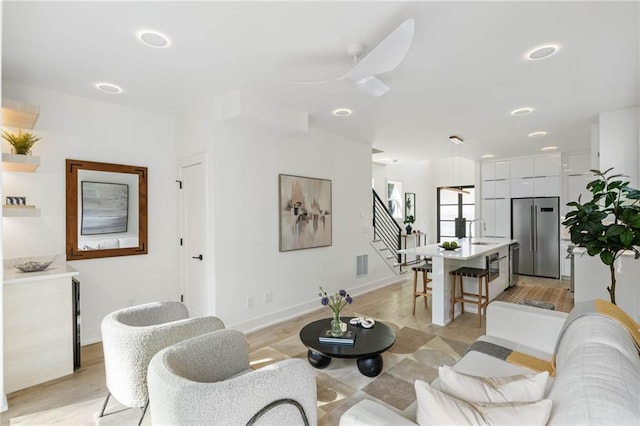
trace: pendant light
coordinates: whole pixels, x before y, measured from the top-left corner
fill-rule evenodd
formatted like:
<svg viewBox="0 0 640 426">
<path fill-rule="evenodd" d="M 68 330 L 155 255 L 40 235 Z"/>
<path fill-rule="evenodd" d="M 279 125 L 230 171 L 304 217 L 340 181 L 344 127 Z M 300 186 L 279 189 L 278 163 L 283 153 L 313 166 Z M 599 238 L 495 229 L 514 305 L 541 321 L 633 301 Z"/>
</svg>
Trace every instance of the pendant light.
<svg viewBox="0 0 640 426">
<path fill-rule="evenodd" d="M 462 182 L 461 181 L 461 152 L 460 154 L 461 146 L 462 142 L 463 144 L 463 139 L 457 136 L 453 135 L 448 138 L 453 143 L 452 150 L 452 179 L 453 181 L 454 157 L 454 151 L 456 144 L 458 147 L 458 183 Z M 461 194 L 470 194 L 470 192 L 456 187 L 445 186 L 440 188 L 443 190 L 447 190 Z"/>
</svg>

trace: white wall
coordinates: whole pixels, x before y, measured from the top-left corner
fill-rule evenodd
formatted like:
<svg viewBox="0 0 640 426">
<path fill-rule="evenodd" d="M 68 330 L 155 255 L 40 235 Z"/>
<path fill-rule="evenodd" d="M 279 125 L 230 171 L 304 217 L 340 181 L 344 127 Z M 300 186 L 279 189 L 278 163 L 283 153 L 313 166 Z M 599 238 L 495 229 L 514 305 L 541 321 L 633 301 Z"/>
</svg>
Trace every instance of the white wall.
<svg viewBox="0 0 640 426">
<path fill-rule="evenodd" d="M 27 202 L 41 208 L 42 216 L 38 218 L 3 218 L 3 242 L 5 259 L 34 255 L 59 254 L 64 260 L 65 244 L 65 179 L 64 166 L 66 158 L 148 167 L 148 255 L 130 256 L 69 262 L 80 274 L 81 287 L 82 343 L 86 344 L 101 340 L 99 327 L 102 319 L 109 312 L 134 304 L 160 300 L 177 300 L 180 294 L 177 234 L 177 200 L 174 134 L 174 121 L 169 118 L 46 90 L 3 81 L 3 95 L 9 98 L 40 105 L 40 116 L 33 132 L 43 137 L 33 148 L 34 155 L 41 156 L 41 166 L 33 174 L 4 172 L 4 193 L 27 196 Z M 5 144 L 2 151 L 9 151 Z"/>
<path fill-rule="evenodd" d="M 8 409 L 6 395 L 4 391 L 4 357 L 0 357 L 0 412 L 4 411 Z M 4 354 L 4 322 L 3 315 L 0 315 L 0 354 Z M 0 47 L 2 44 L 2 19 L 4 2 L 0 0 Z M 3 310 L 3 295 L 4 291 L 0 291 L 0 314 Z M 4 198 L 4 195 L 2 187 L 2 179 L 0 176 L 0 200 Z M 0 267 L 0 281 L 3 281 L 3 269 Z M 0 244 L 0 258 L 3 258 L 3 248 Z M 0 100 L 2 97 L 2 85 L 0 85 Z M 0 81 L 2 81 L 2 71 L 0 66 Z M 0 125 L 2 122 L 2 113 L 0 110 Z M 0 238 L 2 238 L 2 227 L 0 227 Z M 0 171 L 3 169 L 0 163 Z"/>
<path fill-rule="evenodd" d="M 184 158 L 205 150 L 208 161 L 209 250 L 210 266 L 210 282 L 214 295 L 212 313 L 221 317 L 228 326 L 244 330 L 256 329 L 311 310 L 322 309 L 317 295 L 320 284 L 329 291 L 343 288 L 356 295 L 371 288 L 384 285 L 397 279 L 371 247 L 371 146 L 313 128 L 308 133 L 276 128 L 250 119 L 217 120 L 209 118 L 212 110 L 205 108 L 177 121 L 178 135 L 189 126 L 190 136 L 201 141 L 179 152 Z M 330 179 L 332 183 L 333 242 L 331 246 L 286 252 L 279 252 L 278 177 L 279 173 Z M 369 254 L 369 275 L 356 279 L 356 255 Z M 273 302 L 264 303 L 265 292 L 273 293 Z M 247 297 L 254 297 L 254 307 L 247 308 Z"/>
<path fill-rule="evenodd" d="M 603 171 L 611 167 L 614 167 L 613 173 L 622 173 L 628 176 L 631 187 L 637 188 L 640 181 L 639 159 L 640 149 L 638 115 L 638 108 L 631 108 L 627 109 L 601 113 L 599 117 L 599 135 L 600 169 Z"/>
</svg>

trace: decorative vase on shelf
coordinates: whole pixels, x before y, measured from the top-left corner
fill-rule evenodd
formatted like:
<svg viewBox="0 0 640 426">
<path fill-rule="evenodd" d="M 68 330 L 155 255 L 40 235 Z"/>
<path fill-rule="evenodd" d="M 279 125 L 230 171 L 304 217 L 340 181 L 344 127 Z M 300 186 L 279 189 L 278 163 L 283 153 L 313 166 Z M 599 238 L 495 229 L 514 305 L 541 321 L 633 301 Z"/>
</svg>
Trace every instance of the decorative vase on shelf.
<svg viewBox="0 0 640 426">
<path fill-rule="evenodd" d="M 406 230 L 407 234 L 411 234 L 412 230 L 412 228 L 410 224 L 406 226 Z"/>
<path fill-rule="evenodd" d="M 344 334 L 343 333 L 341 326 L 340 315 L 339 311 L 333 311 L 333 318 L 331 322 L 331 332 L 332 336 L 336 337 L 340 337 Z"/>
</svg>

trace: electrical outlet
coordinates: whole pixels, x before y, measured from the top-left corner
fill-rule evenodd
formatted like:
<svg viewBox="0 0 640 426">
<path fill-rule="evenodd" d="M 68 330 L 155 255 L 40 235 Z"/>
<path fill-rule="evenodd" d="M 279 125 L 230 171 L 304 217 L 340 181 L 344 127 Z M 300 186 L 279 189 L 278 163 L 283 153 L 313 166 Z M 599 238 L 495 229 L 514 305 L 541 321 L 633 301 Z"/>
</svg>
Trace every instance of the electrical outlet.
<svg viewBox="0 0 640 426">
<path fill-rule="evenodd" d="M 248 298 L 247 296 L 247 308 L 253 308 L 254 304 L 254 300 L 253 296 L 249 296 Z"/>
<path fill-rule="evenodd" d="M 264 297 L 264 301 L 265 303 L 269 303 L 273 301 L 273 294 L 270 290 L 269 292 L 265 292 Z"/>
</svg>

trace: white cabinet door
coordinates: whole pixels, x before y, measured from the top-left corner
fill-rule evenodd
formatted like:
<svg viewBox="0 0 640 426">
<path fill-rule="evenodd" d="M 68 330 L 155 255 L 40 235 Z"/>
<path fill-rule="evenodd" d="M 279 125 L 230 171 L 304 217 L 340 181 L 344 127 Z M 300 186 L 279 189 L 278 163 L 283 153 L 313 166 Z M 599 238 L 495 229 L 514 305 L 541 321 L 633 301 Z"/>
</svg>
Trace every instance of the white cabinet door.
<svg viewBox="0 0 640 426">
<path fill-rule="evenodd" d="M 494 215 L 495 207 L 495 200 L 482 200 L 482 207 L 481 218 L 485 221 L 487 226 L 486 231 L 483 231 L 483 235 L 488 236 L 495 236 L 495 213 Z"/>
<path fill-rule="evenodd" d="M 508 180 L 498 180 L 494 181 L 495 186 L 494 193 L 494 198 L 510 198 L 510 181 Z"/>
<path fill-rule="evenodd" d="M 524 158 L 522 159 L 515 159 L 510 161 L 510 178 L 515 179 L 529 177 L 534 177 L 534 158 Z"/>
<path fill-rule="evenodd" d="M 500 161 L 495 163 L 495 179 L 509 179 L 510 177 L 510 162 L 508 161 Z"/>
<path fill-rule="evenodd" d="M 491 180 L 495 179 L 495 163 L 493 162 L 486 162 L 481 164 L 481 179 L 484 180 Z"/>
<path fill-rule="evenodd" d="M 495 218 L 495 237 L 510 237 L 511 233 L 511 212 L 510 199 L 496 199 L 494 204 Z"/>
<path fill-rule="evenodd" d="M 534 162 L 534 176 L 556 176 L 560 175 L 561 157 L 559 154 L 553 154 L 555 155 L 540 157 L 535 157 Z"/>
<path fill-rule="evenodd" d="M 571 174 L 576 174 L 589 173 L 591 166 L 591 158 L 590 153 L 571 153 L 567 155 L 567 166 L 569 170 L 568 173 Z"/>
<path fill-rule="evenodd" d="M 511 198 L 516 198 L 529 197 L 534 196 L 534 178 L 529 178 L 527 179 L 511 179 L 510 184 L 510 194 Z"/>
<path fill-rule="evenodd" d="M 560 196 L 560 176 L 549 176 L 545 177 L 539 177 L 534 179 L 535 183 L 534 190 L 534 195 L 539 197 L 546 196 Z"/>
<path fill-rule="evenodd" d="M 482 181 L 482 186 L 481 184 L 482 192 L 482 199 L 491 199 L 495 198 L 495 181 Z"/>
<path fill-rule="evenodd" d="M 568 186 L 567 195 L 567 202 L 578 201 L 579 197 L 581 202 L 584 203 L 592 198 L 590 191 L 586 189 L 586 185 L 590 182 L 595 179 L 592 175 L 585 175 L 571 176 L 571 175 L 567 177 Z M 573 209 L 571 206 L 570 208 L 572 211 Z"/>
<path fill-rule="evenodd" d="M 566 277 L 571 277 L 570 259 L 566 259 L 567 255 L 567 249 L 571 241 L 566 241 L 562 240 L 560 248 L 561 264 L 561 276 Z"/>
</svg>

